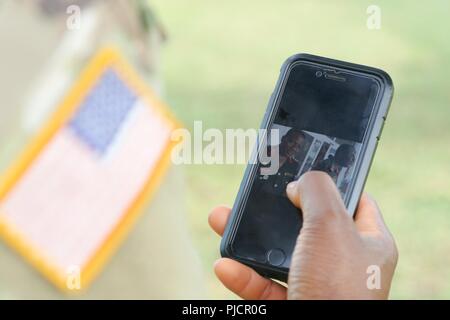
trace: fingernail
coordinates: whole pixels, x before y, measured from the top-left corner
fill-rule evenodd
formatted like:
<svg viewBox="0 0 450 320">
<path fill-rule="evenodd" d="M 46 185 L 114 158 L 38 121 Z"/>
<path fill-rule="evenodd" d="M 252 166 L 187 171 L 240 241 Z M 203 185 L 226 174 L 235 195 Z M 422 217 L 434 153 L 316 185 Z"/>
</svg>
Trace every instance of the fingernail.
<svg viewBox="0 0 450 320">
<path fill-rule="evenodd" d="M 290 182 L 287 186 L 287 190 L 294 190 L 296 187 L 298 181 L 297 180 Z"/>
<path fill-rule="evenodd" d="M 218 259 L 214 262 L 213 267 L 213 268 L 217 268 L 216 267 L 219 263 L 221 260 L 222 259 Z"/>
</svg>

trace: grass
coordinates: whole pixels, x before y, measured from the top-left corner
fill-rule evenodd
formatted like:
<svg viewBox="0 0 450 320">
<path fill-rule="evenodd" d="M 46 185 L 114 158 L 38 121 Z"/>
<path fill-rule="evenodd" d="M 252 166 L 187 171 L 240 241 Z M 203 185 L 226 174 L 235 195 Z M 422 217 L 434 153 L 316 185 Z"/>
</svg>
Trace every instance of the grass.
<svg viewBox="0 0 450 320">
<path fill-rule="evenodd" d="M 153 6 L 168 30 L 169 40 L 164 51 L 164 74 L 166 82 L 166 97 L 178 117 L 191 129 L 194 120 L 203 120 L 205 128 L 249 128 L 258 126 L 277 77 L 280 65 L 289 55 L 299 52 L 306 52 L 379 67 L 389 72 L 394 80 L 396 90 L 394 99 L 366 188 L 378 201 L 388 224 L 397 241 L 400 258 L 391 293 L 391 298 L 450 298 L 450 218 L 450 169 L 449 124 L 450 114 L 449 65 L 450 43 L 448 39 L 450 3 L 443 1 L 429 1 L 425 4 L 408 1 L 376 1 L 382 11 L 382 30 L 368 30 L 366 26 L 366 9 L 372 1 L 254 1 L 221 1 L 199 0 L 181 1 L 153 0 Z M 192 165 L 185 168 L 188 181 L 189 218 L 192 235 L 203 260 L 211 299 L 233 297 L 214 277 L 211 265 L 218 256 L 219 239 L 207 227 L 207 213 L 217 204 L 232 204 L 242 176 L 244 166 L 204 166 Z"/>
</svg>

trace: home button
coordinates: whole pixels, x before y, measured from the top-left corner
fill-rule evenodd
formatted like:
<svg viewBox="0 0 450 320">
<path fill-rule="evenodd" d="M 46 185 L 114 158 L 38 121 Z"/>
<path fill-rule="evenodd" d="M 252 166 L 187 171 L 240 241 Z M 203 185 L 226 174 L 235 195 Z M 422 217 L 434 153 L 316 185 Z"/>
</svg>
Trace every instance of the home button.
<svg viewBox="0 0 450 320">
<path fill-rule="evenodd" d="M 272 249 L 267 252 L 267 258 L 269 263 L 274 266 L 278 266 L 282 265 L 286 258 L 286 256 L 284 252 L 280 249 Z"/>
</svg>

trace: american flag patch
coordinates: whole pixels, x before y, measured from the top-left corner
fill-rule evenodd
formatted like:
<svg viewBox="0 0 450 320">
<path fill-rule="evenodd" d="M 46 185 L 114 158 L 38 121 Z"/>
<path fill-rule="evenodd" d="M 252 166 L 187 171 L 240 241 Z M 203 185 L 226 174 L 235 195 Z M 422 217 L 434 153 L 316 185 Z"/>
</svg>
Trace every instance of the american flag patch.
<svg viewBox="0 0 450 320">
<path fill-rule="evenodd" d="M 70 122 L 71 129 L 87 144 L 101 154 L 105 152 L 119 130 L 127 116 L 133 108 L 138 97 L 124 84 L 115 71 L 111 70 L 105 71 L 97 85 L 93 89 L 86 98 L 74 117 Z"/>
<path fill-rule="evenodd" d="M 168 161 L 172 143 L 169 136 L 177 123 L 168 114 L 164 107 L 124 61 L 116 51 L 108 49 L 101 52 L 93 61 L 35 142 L 13 168 L 8 173 L 0 185 L 0 235 L 21 253 L 51 280 L 64 290 L 68 271 L 75 266 L 82 271 L 84 287 L 88 284 L 104 261 L 125 230 L 129 229 L 129 222 L 152 192 Z"/>
</svg>

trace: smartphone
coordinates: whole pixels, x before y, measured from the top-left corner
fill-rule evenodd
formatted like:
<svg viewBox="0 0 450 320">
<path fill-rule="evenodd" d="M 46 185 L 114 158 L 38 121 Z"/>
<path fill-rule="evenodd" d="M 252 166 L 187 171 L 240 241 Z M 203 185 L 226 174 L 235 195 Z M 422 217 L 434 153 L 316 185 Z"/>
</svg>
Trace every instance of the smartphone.
<svg viewBox="0 0 450 320">
<path fill-rule="evenodd" d="M 247 167 L 221 243 L 221 255 L 241 262 L 251 267 L 264 276 L 286 282 L 293 250 L 302 225 L 301 213 L 287 198 L 285 189 L 288 183 L 299 178 L 303 174 L 311 170 L 319 170 L 329 174 L 338 188 L 349 213 L 353 215 L 362 193 L 393 95 L 393 85 L 390 76 L 380 69 L 306 54 L 298 54 L 289 58 L 282 66 L 277 84 L 271 98 L 261 126 L 262 132 L 268 133 L 256 144 L 252 159 Z"/>
</svg>

